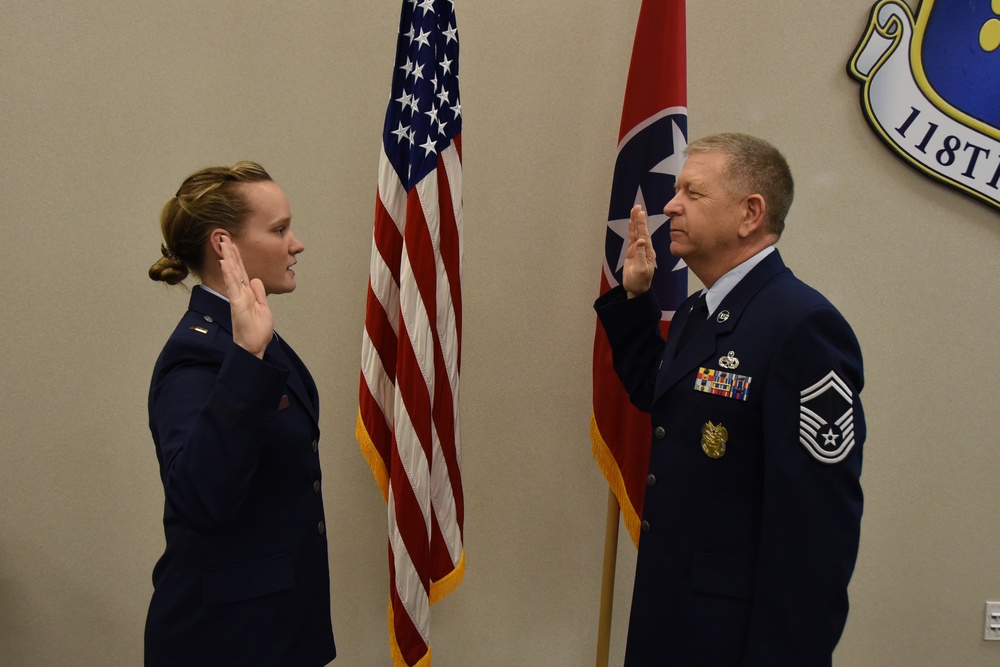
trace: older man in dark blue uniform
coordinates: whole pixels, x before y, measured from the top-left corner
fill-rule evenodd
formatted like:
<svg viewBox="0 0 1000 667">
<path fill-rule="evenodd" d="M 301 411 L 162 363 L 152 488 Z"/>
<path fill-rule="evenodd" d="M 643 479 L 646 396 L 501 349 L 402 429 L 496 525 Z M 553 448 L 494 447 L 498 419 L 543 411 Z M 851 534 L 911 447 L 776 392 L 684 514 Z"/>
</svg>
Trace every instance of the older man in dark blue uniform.
<svg viewBox="0 0 1000 667">
<path fill-rule="evenodd" d="M 767 142 L 744 135 L 724 133 L 690 143 L 673 198 L 663 210 L 670 218 L 671 254 L 682 258 L 706 288 L 680 305 L 666 342 L 659 335 L 660 306 L 650 286 L 656 263 L 644 212 L 637 205 L 632 212 L 622 286 L 603 294 L 595 306 L 611 344 L 616 370 L 636 406 L 652 414 L 653 435 L 625 662 L 625 666 L 802 667 L 829 665 L 849 612 L 847 590 L 857 556 L 863 500 L 860 479 L 865 423 L 859 395 L 863 385 L 862 354 L 849 324 L 828 300 L 792 275 L 775 247 L 794 194 L 791 174 L 784 157 Z"/>
</svg>

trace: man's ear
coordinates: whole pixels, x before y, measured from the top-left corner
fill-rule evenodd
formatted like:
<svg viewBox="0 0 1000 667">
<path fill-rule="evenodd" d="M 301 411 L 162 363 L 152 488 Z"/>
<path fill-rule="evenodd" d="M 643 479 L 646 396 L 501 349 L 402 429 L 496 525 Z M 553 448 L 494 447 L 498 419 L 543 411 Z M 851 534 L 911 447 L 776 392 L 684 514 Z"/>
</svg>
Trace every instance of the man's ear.
<svg viewBox="0 0 1000 667">
<path fill-rule="evenodd" d="M 755 234 L 765 231 L 766 224 L 765 223 L 766 203 L 762 195 L 754 194 L 745 198 L 743 204 L 743 218 L 740 227 L 740 237 L 746 238 Z"/>
</svg>

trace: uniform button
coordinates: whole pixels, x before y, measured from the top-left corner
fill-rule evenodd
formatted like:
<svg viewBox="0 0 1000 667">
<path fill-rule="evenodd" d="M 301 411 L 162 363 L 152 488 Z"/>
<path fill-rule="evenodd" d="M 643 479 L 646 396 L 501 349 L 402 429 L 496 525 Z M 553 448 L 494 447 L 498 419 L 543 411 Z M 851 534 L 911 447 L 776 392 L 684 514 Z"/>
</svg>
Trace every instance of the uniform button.
<svg viewBox="0 0 1000 667">
<path fill-rule="evenodd" d="M 651 531 L 651 527 L 649 523 L 649 522 L 644 520 L 641 524 L 641 531 L 644 533 L 648 533 Z"/>
<path fill-rule="evenodd" d="M 214 322 L 214 320 L 212 316 L 208 315 L 204 315 L 204 320 L 209 323 Z"/>
<path fill-rule="evenodd" d="M 655 475 L 651 474 L 650 473 L 647 477 L 647 486 L 652 487 L 656 485 L 656 479 Z"/>
<path fill-rule="evenodd" d="M 313 486 L 314 493 L 319 493 L 320 489 L 320 482 L 321 481 L 318 480 L 314 481 Z"/>
<path fill-rule="evenodd" d="M 656 439 L 661 440 L 665 438 L 665 429 L 661 426 L 657 426 L 654 431 L 654 435 Z"/>
<path fill-rule="evenodd" d="M 323 535 L 325 532 L 325 525 L 323 521 L 319 521 L 317 525 L 317 530 L 320 535 Z"/>
<path fill-rule="evenodd" d="M 314 452 L 318 452 L 318 440 L 313 440 L 312 443 L 312 448 Z"/>
</svg>

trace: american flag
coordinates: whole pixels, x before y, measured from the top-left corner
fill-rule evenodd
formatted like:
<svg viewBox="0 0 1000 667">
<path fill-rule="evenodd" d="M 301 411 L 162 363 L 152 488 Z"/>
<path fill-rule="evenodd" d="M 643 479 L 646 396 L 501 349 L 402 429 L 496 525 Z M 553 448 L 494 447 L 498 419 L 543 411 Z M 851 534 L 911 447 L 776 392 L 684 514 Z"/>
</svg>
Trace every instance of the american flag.
<svg viewBox="0 0 1000 667">
<path fill-rule="evenodd" d="M 460 467 L 459 402 L 462 314 L 461 284 L 462 230 L 461 106 L 459 92 L 459 45 L 453 0 L 403 0 L 391 90 L 383 131 L 363 343 L 357 437 L 387 503 L 390 583 L 389 618 L 390 650 L 396 667 L 431 664 L 429 605 L 445 597 L 460 584 L 465 568 L 463 536 L 464 506 Z"/>
<path fill-rule="evenodd" d="M 675 179 L 683 163 L 687 141 L 685 11 L 685 0 L 643 0 L 639 14 L 622 113 L 606 235 L 605 260 L 601 278 L 601 294 L 620 284 L 627 242 L 629 213 L 634 204 L 643 204 L 658 262 L 652 285 L 662 309 L 661 331 L 665 338 L 674 310 L 687 295 L 687 267 L 669 254 L 669 221 L 662 210 L 673 195 Z M 614 370 L 606 334 L 598 320 L 593 355 L 593 412 L 591 424 L 592 451 L 618 500 L 624 522 L 634 542 L 638 544 L 652 432 L 649 414 L 639 412 L 631 403 Z"/>
</svg>

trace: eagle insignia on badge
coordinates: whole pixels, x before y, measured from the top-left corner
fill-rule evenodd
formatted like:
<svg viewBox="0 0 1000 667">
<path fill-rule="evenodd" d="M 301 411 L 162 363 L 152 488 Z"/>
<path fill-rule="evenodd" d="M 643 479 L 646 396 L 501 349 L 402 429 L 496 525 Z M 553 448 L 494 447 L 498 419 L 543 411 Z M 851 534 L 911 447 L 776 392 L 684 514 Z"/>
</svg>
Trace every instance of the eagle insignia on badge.
<svg viewBox="0 0 1000 667">
<path fill-rule="evenodd" d="M 814 458 L 823 463 L 836 463 L 846 458 L 855 443 L 853 417 L 853 393 L 849 387 L 832 369 L 825 377 L 800 393 L 800 442 Z"/>
<path fill-rule="evenodd" d="M 702 436 L 701 445 L 703 450 L 710 458 L 717 459 L 721 458 L 726 452 L 726 444 L 728 440 L 728 431 L 721 423 L 716 425 L 709 421 L 702 426 Z"/>
</svg>

